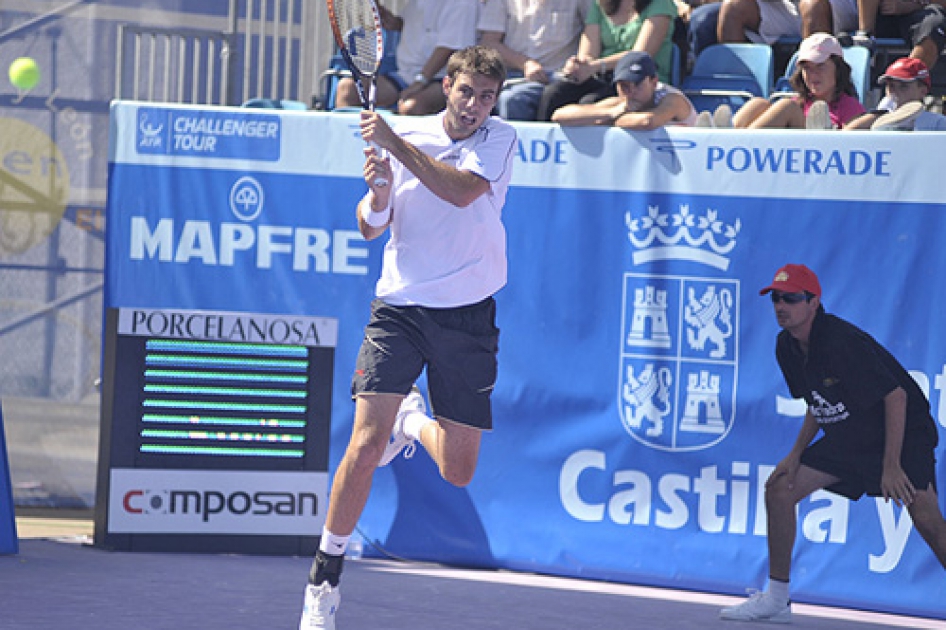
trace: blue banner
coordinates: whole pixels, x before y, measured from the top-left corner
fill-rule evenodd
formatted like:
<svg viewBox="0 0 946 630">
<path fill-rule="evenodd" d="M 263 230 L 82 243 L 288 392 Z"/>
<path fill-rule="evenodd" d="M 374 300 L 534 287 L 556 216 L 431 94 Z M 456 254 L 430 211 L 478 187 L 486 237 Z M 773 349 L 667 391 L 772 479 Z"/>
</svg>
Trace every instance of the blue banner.
<svg viewBox="0 0 946 630">
<path fill-rule="evenodd" d="M 12 488 L 8 462 L 2 414 L 2 407 L 0 407 L 0 554 L 18 554 L 18 542 L 15 518 L 15 511 L 12 494 Z"/>
<path fill-rule="evenodd" d="M 946 299 L 946 284 L 935 280 L 946 259 L 939 241 L 946 223 L 937 165 L 922 156 L 941 151 L 941 136 L 926 134 L 747 132 L 669 128 L 649 133 L 520 124 L 520 146 L 504 216 L 509 240 L 509 285 L 499 293 L 500 377 L 494 397 L 495 430 L 484 439 L 479 469 L 470 487 L 455 489 L 441 480 L 430 460 L 422 454 L 379 471 L 359 529 L 393 553 L 420 559 L 739 594 L 763 583 L 767 571 L 763 482 L 794 441 L 806 407 L 790 397 L 773 356 L 777 325 L 769 301 L 757 293 L 786 262 L 804 263 L 820 274 L 826 308 L 868 330 L 897 356 L 929 396 L 941 434 L 946 423 L 946 341 L 936 307 Z M 107 306 L 294 313 L 339 319 L 331 452 L 333 468 L 347 444 L 353 408 L 347 388 L 379 269 L 382 242 L 364 243 L 357 231 L 353 206 L 364 193 L 356 114 L 261 113 L 280 122 L 278 161 L 258 149 L 259 138 L 231 137 L 225 154 L 151 153 L 138 130 L 142 112 L 159 121 L 160 106 L 120 103 L 113 106 L 107 232 Z M 794 600 L 945 618 L 943 570 L 914 529 L 906 511 L 871 497 L 854 503 L 822 491 L 801 503 L 793 577 Z M 938 447 L 938 480 L 945 479 L 942 446 Z M 233 110 L 215 109 L 217 120 L 229 120 Z"/>
</svg>

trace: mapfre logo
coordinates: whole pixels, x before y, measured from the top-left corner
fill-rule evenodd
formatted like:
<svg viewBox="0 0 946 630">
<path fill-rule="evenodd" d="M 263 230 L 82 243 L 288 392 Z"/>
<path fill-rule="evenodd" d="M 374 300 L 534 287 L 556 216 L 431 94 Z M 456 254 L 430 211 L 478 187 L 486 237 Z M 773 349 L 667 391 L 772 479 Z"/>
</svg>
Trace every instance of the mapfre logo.
<svg viewBox="0 0 946 630">
<path fill-rule="evenodd" d="M 239 219 L 246 222 L 253 221 L 261 214 L 264 204 L 265 197 L 262 185 L 254 178 L 250 176 L 244 176 L 237 180 L 231 188 L 229 199 L 230 208 L 233 214 Z"/>
<path fill-rule="evenodd" d="M 735 395 L 738 378 L 739 282 L 733 279 L 679 276 L 629 272 L 624 275 L 622 301 L 622 324 L 618 379 L 618 408 L 622 423 L 631 436 L 651 448 L 670 451 L 691 451 L 710 447 L 722 440 L 731 428 L 735 411 Z M 625 217 L 629 240 L 635 248 L 633 262 L 638 265 L 655 261 L 678 260 L 701 263 L 720 270 L 729 269 L 728 254 L 734 249 L 741 224 L 738 219 L 729 225 L 720 220 L 718 211 L 710 210 L 703 216 L 692 215 L 685 205 L 676 214 L 663 213 L 653 205 L 639 217 L 628 211 Z"/>
</svg>

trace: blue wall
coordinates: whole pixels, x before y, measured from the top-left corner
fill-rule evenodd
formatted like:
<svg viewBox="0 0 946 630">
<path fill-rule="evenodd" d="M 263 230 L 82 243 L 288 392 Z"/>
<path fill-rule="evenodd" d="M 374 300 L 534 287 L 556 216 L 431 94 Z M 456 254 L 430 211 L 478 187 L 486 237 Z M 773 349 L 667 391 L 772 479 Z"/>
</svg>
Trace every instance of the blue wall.
<svg viewBox="0 0 946 630">
<path fill-rule="evenodd" d="M 946 342 L 935 305 L 946 300 L 946 285 L 932 280 L 946 264 L 940 242 L 946 222 L 936 166 L 921 157 L 941 149 L 940 137 L 920 134 L 740 132 L 673 128 L 647 133 L 519 125 L 521 144 L 505 214 L 509 244 L 509 285 L 499 293 L 500 379 L 495 394 L 495 431 L 484 439 L 479 471 L 470 487 L 457 490 L 440 480 L 430 459 L 421 454 L 380 471 L 359 528 L 396 555 L 444 562 L 733 593 L 762 584 L 766 571 L 764 479 L 793 443 L 805 407 L 789 398 L 774 358 L 775 322 L 769 302 L 757 294 L 784 262 L 803 262 L 820 273 L 826 308 L 869 330 L 902 361 L 929 393 L 940 431 L 946 422 Z M 275 125 L 279 158 L 273 159 L 274 138 L 238 138 L 220 130 L 213 148 L 196 152 L 194 124 L 210 115 L 197 109 L 145 109 L 123 102 L 113 107 L 108 213 L 107 306 L 302 313 L 339 318 L 331 451 L 333 467 L 346 445 L 353 411 L 347 386 L 379 267 L 381 242 L 364 243 L 358 235 L 352 208 L 364 192 L 355 116 L 342 114 L 222 112 L 237 123 L 257 114 Z M 943 570 L 915 532 L 905 511 L 873 498 L 851 503 L 825 492 L 802 502 L 793 580 L 795 600 L 943 617 Z"/>
</svg>

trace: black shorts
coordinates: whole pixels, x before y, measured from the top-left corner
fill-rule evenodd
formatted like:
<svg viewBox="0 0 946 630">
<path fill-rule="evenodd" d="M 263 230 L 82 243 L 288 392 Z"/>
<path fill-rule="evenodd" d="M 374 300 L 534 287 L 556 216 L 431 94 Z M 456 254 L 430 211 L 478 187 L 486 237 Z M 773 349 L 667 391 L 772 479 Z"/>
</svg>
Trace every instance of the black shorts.
<svg viewBox="0 0 946 630">
<path fill-rule="evenodd" d="M 802 455 L 801 464 L 836 477 L 841 480 L 825 489 L 853 500 L 857 500 L 865 494 L 869 496 L 882 496 L 881 483 L 883 468 L 883 453 L 874 454 L 859 452 L 851 452 L 840 439 L 833 439 L 829 436 L 824 436 L 805 450 Z M 922 440 L 905 440 L 902 450 L 901 466 L 916 490 L 922 490 L 931 486 L 936 487 L 935 454 L 935 445 Z"/>
<path fill-rule="evenodd" d="M 901 15 L 890 15 L 878 14 L 875 30 L 875 36 L 883 38 L 894 38 L 899 37 L 905 40 L 913 47 L 917 45 L 926 38 L 930 38 L 935 44 L 938 52 L 942 53 L 946 44 L 946 10 L 938 4 L 931 4 L 916 11 Z"/>
<path fill-rule="evenodd" d="M 496 380 L 499 331 L 495 323 L 495 300 L 488 298 L 476 304 L 455 308 L 439 309 L 416 306 L 392 306 L 376 298 L 371 305 L 371 315 L 357 359 L 351 389 L 353 397 L 363 393 L 386 393 L 407 394 L 425 367 L 427 371 L 428 393 L 434 416 L 486 431 L 492 428 L 490 397 Z"/>
</svg>

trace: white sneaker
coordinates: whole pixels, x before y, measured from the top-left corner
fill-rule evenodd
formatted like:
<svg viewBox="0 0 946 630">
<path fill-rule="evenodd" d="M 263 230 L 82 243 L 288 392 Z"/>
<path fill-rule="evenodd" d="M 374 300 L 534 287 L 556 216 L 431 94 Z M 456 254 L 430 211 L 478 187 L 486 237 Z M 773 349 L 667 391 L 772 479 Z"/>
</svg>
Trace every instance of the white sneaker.
<svg viewBox="0 0 946 630">
<path fill-rule="evenodd" d="M 727 104 L 723 103 L 717 107 L 713 114 L 713 126 L 717 128 L 732 128 L 733 124 L 732 120 L 733 116 L 732 108 Z"/>
<path fill-rule="evenodd" d="M 806 129 L 811 130 L 821 130 L 834 129 L 833 124 L 830 119 L 830 114 L 828 105 L 825 101 L 818 100 L 811 105 L 806 116 Z"/>
<path fill-rule="evenodd" d="M 298 630 L 335 630 L 335 615 L 340 603 L 340 592 L 338 587 L 332 587 L 327 580 L 319 585 L 308 584 L 305 591 L 304 607 Z"/>
<path fill-rule="evenodd" d="M 917 117 L 924 111 L 924 104 L 919 101 L 911 101 L 896 108 L 896 109 L 877 118 L 871 126 L 871 130 L 894 131 L 912 131 Z"/>
<path fill-rule="evenodd" d="M 714 127 L 712 113 L 708 111 L 703 111 L 698 113 L 698 115 L 694 125 L 695 127 L 710 128 Z"/>
<path fill-rule="evenodd" d="M 868 33 L 863 31 L 857 31 L 852 37 L 852 45 L 864 47 L 873 50 L 876 44 L 876 41 L 874 37 Z"/>
<path fill-rule="evenodd" d="M 784 604 L 777 602 L 766 592 L 756 591 L 744 602 L 735 606 L 724 608 L 720 611 L 720 618 L 725 620 L 756 621 L 787 624 L 791 622 L 791 608 L 790 601 Z"/>
<path fill-rule="evenodd" d="M 407 436 L 404 432 L 404 420 L 409 413 L 418 412 L 426 414 L 426 406 L 423 397 L 418 389 L 414 388 L 404 399 L 399 408 L 391 437 L 379 463 L 379 467 L 388 465 L 403 449 L 405 458 L 411 458 L 416 450 L 416 445 L 414 439 Z"/>
</svg>

